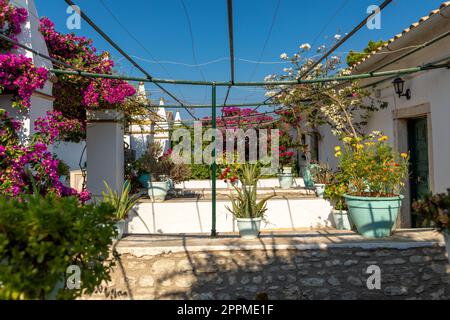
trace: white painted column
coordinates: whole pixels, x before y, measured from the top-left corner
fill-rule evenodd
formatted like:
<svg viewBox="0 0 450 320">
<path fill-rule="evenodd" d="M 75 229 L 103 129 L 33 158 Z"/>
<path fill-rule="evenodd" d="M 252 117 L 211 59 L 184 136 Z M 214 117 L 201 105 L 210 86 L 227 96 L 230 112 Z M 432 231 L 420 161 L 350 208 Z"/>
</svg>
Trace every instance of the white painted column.
<svg viewBox="0 0 450 320">
<path fill-rule="evenodd" d="M 87 126 L 87 187 L 94 197 L 99 196 L 105 191 L 103 181 L 106 181 L 113 190 L 121 191 L 124 181 L 124 130 L 122 122 L 123 114 L 115 110 L 101 110 L 97 111 L 88 111 L 87 116 L 88 121 Z"/>
</svg>

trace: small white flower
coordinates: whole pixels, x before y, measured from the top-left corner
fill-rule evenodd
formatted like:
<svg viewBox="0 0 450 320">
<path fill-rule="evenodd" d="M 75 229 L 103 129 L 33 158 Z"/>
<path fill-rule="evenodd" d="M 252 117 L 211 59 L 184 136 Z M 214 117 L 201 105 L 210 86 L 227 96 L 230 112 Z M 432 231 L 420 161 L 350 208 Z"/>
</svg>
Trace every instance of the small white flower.
<svg viewBox="0 0 450 320">
<path fill-rule="evenodd" d="M 321 45 L 321 46 L 317 48 L 317 52 L 320 52 L 326 48 L 326 46 L 325 45 Z"/>
<path fill-rule="evenodd" d="M 288 55 L 286 53 L 282 53 L 280 56 L 281 59 L 283 60 L 287 60 L 288 59 Z"/>
<path fill-rule="evenodd" d="M 333 37 L 337 40 L 340 40 L 342 36 L 339 34 L 337 34 Z"/>
<path fill-rule="evenodd" d="M 308 51 L 311 49 L 311 45 L 309 43 L 305 43 L 301 45 L 300 44 L 300 49 Z"/>
</svg>

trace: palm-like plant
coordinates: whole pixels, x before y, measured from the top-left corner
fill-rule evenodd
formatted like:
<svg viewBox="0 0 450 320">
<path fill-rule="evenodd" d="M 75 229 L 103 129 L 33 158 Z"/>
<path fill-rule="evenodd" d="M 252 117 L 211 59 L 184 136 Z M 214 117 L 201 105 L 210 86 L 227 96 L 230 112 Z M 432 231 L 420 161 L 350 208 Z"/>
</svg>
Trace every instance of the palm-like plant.
<svg viewBox="0 0 450 320">
<path fill-rule="evenodd" d="M 112 205 L 116 210 L 116 216 L 117 220 L 123 220 L 127 218 L 129 212 L 139 200 L 140 196 L 138 195 L 130 195 L 131 187 L 131 183 L 125 182 L 123 186 L 120 194 L 109 186 L 107 182 L 104 181 L 106 192 L 102 192 L 103 197 L 103 201 Z"/>
<path fill-rule="evenodd" d="M 261 172 L 260 168 L 258 164 L 253 164 L 245 163 L 241 168 L 239 173 L 239 177 L 241 181 L 244 186 L 256 186 L 257 182 L 261 176 Z"/>
<path fill-rule="evenodd" d="M 274 195 L 267 196 L 258 202 L 257 199 L 257 190 L 256 186 L 253 188 L 244 188 L 242 189 L 236 188 L 236 193 L 229 196 L 232 204 L 232 208 L 226 206 L 226 209 L 232 213 L 236 219 L 241 219 L 260 218 L 264 218 L 264 215 L 267 210 L 267 201 L 273 197 Z"/>
</svg>

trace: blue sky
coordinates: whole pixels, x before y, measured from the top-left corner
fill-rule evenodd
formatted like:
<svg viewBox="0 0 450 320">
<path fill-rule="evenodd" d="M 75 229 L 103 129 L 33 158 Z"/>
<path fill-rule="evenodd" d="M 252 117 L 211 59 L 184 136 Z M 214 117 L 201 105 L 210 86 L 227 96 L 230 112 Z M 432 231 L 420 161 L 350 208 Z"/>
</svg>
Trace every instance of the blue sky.
<svg viewBox="0 0 450 320">
<path fill-rule="evenodd" d="M 228 33 L 226 0 L 74 0 L 78 5 L 113 39 L 130 55 L 138 57 L 137 61 L 156 78 L 230 81 Z M 317 1 L 295 0 L 233 0 L 234 17 L 235 57 L 239 59 L 264 62 L 258 65 L 240 60 L 236 61 L 236 81 L 261 81 L 267 74 L 280 73 L 288 64 L 277 64 L 265 62 L 280 62 L 280 53 L 291 54 L 297 52 L 299 44 L 316 42 L 314 47 L 330 43 L 335 34 L 345 34 L 360 22 L 366 14 L 367 7 L 372 4 L 380 4 L 382 0 L 329 0 Z M 444 0 L 395 0 L 382 12 L 381 30 L 370 30 L 364 27 L 342 47 L 337 51 L 362 50 L 369 40 L 388 39 L 439 6 Z M 66 28 L 66 3 L 62 0 L 35 0 L 39 15 L 48 17 L 55 22 L 58 32 L 72 32 Z M 140 72 L 134 69 L 125 61 L 86 23 L 82 21 L 81 30 L 75 30 L 76 34 L 92 38 L 97 49 L 110 51 L 121 72 L 130 75 L 141 76 Z M 166 86 L 168 90 L 187 103 L 203 104 L 210 103 L 210 88 L 189 86 Z M 227 103 L 255 102 L 264 100 L 264 94 L 260 88 L 233 88 Z M 156 102 L 163 95 L 156 86 L 147 83 L 146 88 Z M 197 68 L 164 62 L 174 62 L 186 64 L 203 64 L 220 60 Z M 222 103 L 227 89 L 218 90 L 218 102 Z M 145 47 L 146 51 L 124 30 L 122 25 Z M 190 33 L 186 11 L 191 23 L 193 40 Z M 196 110 L 196 115 L 203 116 L 207 111 Z M 115 20 L 107 9 L 114 13 L 121 24 Z M 189 118 L 186 113 L 182 112 L 183 118 Z M 164 61 L 159 64 L 147 61 Z M 174 102 L 167 98 L 167 103 Z M 192 40 L 194 45 L 194 53 L 192 49 Z"/>
</svg>

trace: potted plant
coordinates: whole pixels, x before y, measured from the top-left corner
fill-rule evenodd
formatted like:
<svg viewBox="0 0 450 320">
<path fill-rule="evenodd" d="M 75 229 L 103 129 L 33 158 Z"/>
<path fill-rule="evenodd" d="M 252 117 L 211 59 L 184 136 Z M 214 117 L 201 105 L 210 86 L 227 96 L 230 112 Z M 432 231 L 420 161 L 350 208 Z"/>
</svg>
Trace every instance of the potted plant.
<svg viewBox="0 0 450 320">
<path fill-rule="evenodd" d="M 341 230 L 352 230 L 352 224 L 349 218 L 347 205 L 345 201 L 344 195 L 348 192 L 348 183 L 342 179 L 339 171 L 333 178 L 333 181 L 325 186 L 324 198 L 330 201 L 333 206 L 331 212 L 336 229 Z"/>
<path fill-rule="evenodd" d="M 219 179 L 224 181 L 227 185 L 229 189 L 231 189 L 235 187 L 239 181 L 237 169 L 235 166 L 228 165 L 225 169 L 222 170 Z"/>
<path fill-rule="evenodd" d="M 245 239 L 253 239 L 257 238 L 260 232 L 261 222 L 264 218 L 264 215 L 267 210 L 267 201 L 274 196 L 273 195 L 266 197 L 258 202 L 257 199 L 257 179 L 250 186 L 246 186 L 241 189 L 235 187 L 236 193 L 229 196 L 231 200 L 232 206 L 231 208 L 226 206 L 227 210 L 231 212 L 237 221 L 237 224 L 241 237 Z"/>
<path fill-rule="evenodd" d="M 113 207 L 115 208 L 116 228 L 118 235 L 113 239 L 120 240 L 124 234 L 126 223 L 127 218 L 129 213 L 139 200 L 139 195 L 130 195 L 131 185 L 127 180 L 124 184 L 120 193 L 114 190 L 104 181 L 106 192 L 102 192 L 103 198 L 103 202 L 109 203 Z"/>
<path fill-rule="evenodd" d="M 261 171 L 260 167 L 258 163 L 255 164 L 251 164 L 247 163 L 238 169 L 239 180 L 242 184 L 243 188 L 252 189 L 252 188 L 256 188 L 258 180 L 260 179 L 261 175 Z"/>
<path fill-rule="evenodd" d="M 340 167 L 345 178 L 348 182 L 348 193 L 344 195 L 349 211 L 350 217 L 360 234 L 366 237 L 379 238 L 389 236 L 396 222 L 403 198 L 401 191 L 408 173 L 408 160 L 409 156 L 407 153 L 397 154 L 387 142 L 388 138 L 379 132 L 375 132 L 364 138 L 344 137 L 344 151 L 339 147 L 335 147 L 336 155 L 340 161 Z"/>
<path fill-rule="evenodd" d="M 330 169 L 327 164 L 325 164 L 321 163 L 311 167 L 311 172 L 312 178 L 314 182 L 314 187 L 316 191 L 316 193 L 319 198 L 323 198 L 325 187 L 330 181 L 332 177 L 332 173 Z"/>
<path fill-rule="evenodd" d="M 293 178 L 292 168 L 294 161 L 294 152 L 290 150 L 283 145 L 279 147 L 279 158 L 280 164 L 282 168 L 278 174 L 279 184 L 280 182 L 280 186 L 283 190 L 292 189 L 294 179 Z"/>
<path fill-rule="evenodd" d="M 450 194 L 450 189 L 448 189 L 446 195 L 445 193 L 433 195 L 428 195 L 423 199 L 414 202 L 412 206 L 415 213 L 421 216 L 425 221 L 425 223 L 429 223 L 435 226 L 443 235 L 446 246 L 447 252 L 447 257 L 450 264 Z"/>
<path fill-rule="evenodd" d="M 139 160 L 139 167 L 141 172 L 148 174 L 147 188 L 149 197 L 153 201 L 164 201 L 170 188 L 170 183 L 168 178 L 174 165 L 169 156 L 161 155 L 162 151 L 160 144 L 156 143 L 150 145 L 146 152 Z"/>
<path fill-rule="evenodd" d="M 177 184 L 181 183 L 187 180 L 188 180 L 192 173 L 190 166 L 187 165 L 182 163 L 176 163 L 178 164 L 174 164 L 170 171 L 170 178 L 171 184 L 174 188 L 175 184 Z"/>
</svg>

